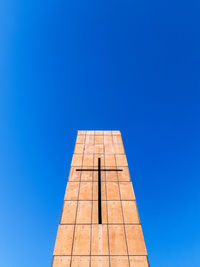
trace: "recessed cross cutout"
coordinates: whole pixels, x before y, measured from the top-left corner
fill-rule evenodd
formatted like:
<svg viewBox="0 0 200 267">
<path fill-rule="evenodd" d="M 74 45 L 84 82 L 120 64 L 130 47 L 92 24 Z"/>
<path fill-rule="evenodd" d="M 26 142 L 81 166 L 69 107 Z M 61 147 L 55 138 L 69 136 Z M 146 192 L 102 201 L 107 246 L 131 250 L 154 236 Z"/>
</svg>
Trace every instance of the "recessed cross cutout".
<svg viewBox="0 0 200 267">
<path fill-rule="evenodd" d="M 101 171 L 124 171 L 121 169 L 101 169 L 101 158 L 98 158 L 98 169 L 76 169 L 76 171 L 98 171 L 98 223 L 101 224 L 102 224 L 102 215 L 101 198 Z"/>
</svg>

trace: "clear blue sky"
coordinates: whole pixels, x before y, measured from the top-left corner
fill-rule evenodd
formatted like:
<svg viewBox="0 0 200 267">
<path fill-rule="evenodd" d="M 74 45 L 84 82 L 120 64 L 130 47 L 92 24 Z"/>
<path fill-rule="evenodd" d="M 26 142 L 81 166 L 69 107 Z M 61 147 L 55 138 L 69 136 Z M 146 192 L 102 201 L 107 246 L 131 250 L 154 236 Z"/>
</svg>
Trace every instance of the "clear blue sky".
<svg viewBox="0 0 200 267">
<path fill-rule="evenodd" d="M 0 212 L 0 266 L 11 267 L 43 267 L 50 266 L 63 199 L 77 129 L 121 130 L 128 159 L 150 261 L 152 267 L 196 267 L 200 266 L 200 126 L 200 5 L 198 0 L 185 1 L 131 0 L 120 1 L 102 0 L 69 1 L 65 0 L 2 0 L 0 4 Z"/>
</svg>

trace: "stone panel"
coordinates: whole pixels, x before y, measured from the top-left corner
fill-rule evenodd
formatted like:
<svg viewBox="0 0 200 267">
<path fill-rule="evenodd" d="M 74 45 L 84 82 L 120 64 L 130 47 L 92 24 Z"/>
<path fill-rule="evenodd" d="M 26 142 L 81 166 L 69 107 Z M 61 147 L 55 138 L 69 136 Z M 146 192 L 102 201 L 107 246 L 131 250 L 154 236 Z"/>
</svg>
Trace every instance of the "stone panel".
<svg viewBox="0 0 200 267">
<path fill-rule="evenodd" d="M 76 143 L 84 143 L 85 141 L 85 135 L 77 135 Z"/>
<path fill-rule="evenodd" d="M 120 200 L 119 189 L 118 182 L 108 182 L 106 183 L 107 191 L 107 200 Z"/>
<path fill-rule="evenodd" d="M 93 154 L 84 154 L 83 163 L 83 167 L 93 167 Z"/>
<path fill-rule="evenodd" d="M 92 200 L 92 183 L 90 182 L 81 182 L 80 185 L 79 200 Z"/>
<path fill-rule="evenodd" d="M 134 224 L 139 223 L 139 219 L 138 214 L 136 203 L 135 201 L 122 201 L 123 212 L 124 216 L 124 222 L 127 224 L 132 224 L 130 223 Z"/>
<path fill-rule="evenodd" d="M 114 155 L 110 154 L 106 154 L 108 155 L 105 155 L 105 166 L 108 167 L 116 167 L 116 163 Z"/>
<path fill-rule="evenodd" d="M 120 182 L 119 185 L 120 185 L 120 189 L 121 199 L 124 200 L 135 200 L 135 198 L 133 190 L 132 183 L 130 182 Z"/>
<path fill-rule="evenodd" d="M 76 225 L 75 228 L 75 235 L 73 249 L 73 255 L 90 255 L 90 234 L 91 226 L 89 225 Z"/>
<path fill-rule="evenodd" d="M 68 182 L 65 195 L 65 200 L 78 200 L 79 184 L 79 182 Z"/>
<path fill-rule="evenodd" d="M 109 201 L 107 202 L 108 212 L 108 223 L 113 224 L 122 224 L 123 222 L 122 211 L 121 206 L 121 202 L 119 201 Z"/>
<path fill-rule="evenodd" d="M 127 225 L 125 226 L 126 230 L 126 233 L 128 245 L 128 250 L 130 255 L 147 255 L 146 247 L 145 244 L 142 231 L 141 225 Z"/>
<path fill-rule="evenodd" d="M 72 256 L 54 256 L 52 267 L 70 267 L 71 257 Z"/>
<path fill-rule="evenodd" d="M 72 258 L 72 262 L 71 267 L 90 267 L 90 257 L 88 256 L 73 256 Z"/>
<path fill-rule="evenodd" d="M 86 181 L 91 182 L 93 179 L 93 171 L 82 171 L 81 174 L 81 182 Z"/>
<path fill-rule="evenodd" d="M 71 254 L 72 246 L 73 235 L 74 229 L 74 225 L 59 225 L 57 235 L 54 251 L 54 255 L 69 255 Z"/>
<path fill-rule="evenodd" d="M 104 136 L 104 144 L 113 144 L 113 137 L 108 135 L 109 136 Z"/>
<path fill-rule="evenodd" d="M 103 135 L 96 135 L 95 138 L 95 144 L 103 144 L 104 143 L 103 140 Z"/>
<path fill-rule="evenodd" d="M 114 154 L 115 152 L 113 144 L 107 143 L 104 145 L 105 150 L 105 154 Z"/>
<path fill-rule="evenodd" d="M 75 219 L 77 206 L 77 201 L 64 201 L 63 209 L 62 214 L 61 220 L 61 224 L 73 224 L 75 223 Z"/>
<path fill-rule="evenodd" d="M 108 238 L 107 225 L 101 225 L 97 224 L 99 225 L 92 225 L 92 246 L 91 251 L 92 255 L 107 255 L 109 254 L 108 247 Z"/>
<path fill-rule="evenodd" d="M 91 223 L 91 219 L 92 217 L 91 218 L 92 213 L 91 215 L 92 209 L 92 202 L 90 201 L 79 201 L 78 203 L 78 207 L 76 223 L 79 224 L 87 224 Z"/>
<path fill-rule="evenodd" d="M 82 158 L 83 158 L 82 154 L 74 154 L 72 160 L 71 166 L 81 166 L 82 164 Z"/>
<path fill-rule="evenodd" d="M 126 155 L 121 154 L 117 154 L 116 157 L 116 163 L 118 167 L 123 166 L 128 166 L 127 159 L 126 160 Z"/>
<path fill-rule="evenodd" d="M 80 176 L 81 176 L 80 172 L 76 171 L 76 167 L 71 167 L 69 177 L 69 181 L 80 181 Z"/>
<path fill-rule="evenodd" d="M 106 181 L 118 181 L 118 175 L 117 171 L 107 171 L 106 174 Z"/>
<path fill-rule="evenodd" d="M 115 144 L 113 145 L 114 147 L 115 154 L 124 154 L 124 149 L 123 144 Z"/>
<path fill-rule="evenodd" d="M 95 144 L 94 151 L 94 153 L 104 153 L 104 145 L 102 144 Z"/>
<path fill-rule="evenodd" d="M 113 135 L 113 143 L 118 144 L 122 144 L 122 140 L 120 135 Z"/>
<path fill-rule="evenodd" d="M 94 153 L 94 144 L 85 144 L 85 147 L 84 154 L 90 154 Z"/>
<path fill-rule="evenodd" d="M 75 147 L 74 153 L 83 153 L 84 149 L 84 144 L 76 144 Z"/>
<path fill-rule="evenodd" d="M 121 167 L 119 168 L 123 170 L 124 171 L 119 171 L 118 173 L 118 177 L 119 181 L 130 181 L 130 176 L 129 172 L 128 167 Z"/>
<path fill-rule="evenodd" d="M 148 261 L 146 256 L 131 256 L 129 257 L 130 263 L 130 267 L 149 267 Z"/>
<path fill-rule="evenodd" d="M 110 250 L 110 254 L 113 255 L 127 255 L 127 250 L 125 238 L 124 227 L 123 225 L 108 225 L 109 229 L 109 236 Z"/>
<path fill-rule="evenodd" d="M 129 263 L 128 256 L 111 256 L 111 267 L 129 267 Z"/>
<path fill-rule="evenodd" d="M 86 135 L 85 144 L 94 144 L 94 135 L 87 135 L 89 134 Z"/>
<path fill-rule="evenodd" d="M 92 256 L 91 259 L 91 267 L 109 267 L 109 257 L 103 256 L 99 257 L 101 256 L 97 257 L 98 256 Z"/>
</svg>

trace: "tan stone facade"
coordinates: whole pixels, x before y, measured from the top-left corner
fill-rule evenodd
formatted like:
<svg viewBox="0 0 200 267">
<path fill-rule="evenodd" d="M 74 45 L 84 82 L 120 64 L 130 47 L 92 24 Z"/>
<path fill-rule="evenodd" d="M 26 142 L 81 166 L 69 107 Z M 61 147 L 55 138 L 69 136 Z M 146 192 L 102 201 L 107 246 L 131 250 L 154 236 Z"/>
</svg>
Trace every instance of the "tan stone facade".
<svg viewBox="0 0 200 267">
<path fill-rule="evenodd" d="M 78 131 L 68 182 L 64 199 L 64 203 L 56 240 L 52 265 L 54 267 L 76 267 L 80 266 L 85 267 L 149 267 L 147 254 L 133 189 L 121 135 L 120 131 Z M 99 202 L 98 172 L 97 170 L 99 157 L 101 161 L 101 191 L 101 201 Z M 99 224 L 99 215 L 98 213 L 99 203 L 101 203 L 102 224 Z M 76 170 L 81 169 L 82 171 Z"/>
</svg>

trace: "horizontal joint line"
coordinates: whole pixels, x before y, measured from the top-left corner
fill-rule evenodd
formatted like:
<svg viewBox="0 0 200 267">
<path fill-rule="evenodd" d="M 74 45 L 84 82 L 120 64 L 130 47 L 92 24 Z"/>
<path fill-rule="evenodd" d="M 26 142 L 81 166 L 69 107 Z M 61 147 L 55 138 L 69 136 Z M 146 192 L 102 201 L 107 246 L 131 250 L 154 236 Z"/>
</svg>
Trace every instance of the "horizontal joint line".
<svg viewBox="0 0 200 267">
<path fill-rule="evenodd" d="M 98 169 L 76 169 L 76 171 L 98 171 Z M 124 171 L 121 169 L 101 169 L 101 171 Z"/>
</svg>

